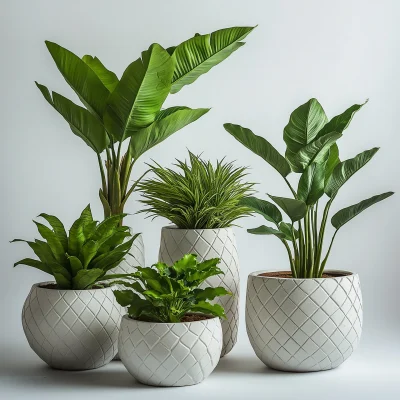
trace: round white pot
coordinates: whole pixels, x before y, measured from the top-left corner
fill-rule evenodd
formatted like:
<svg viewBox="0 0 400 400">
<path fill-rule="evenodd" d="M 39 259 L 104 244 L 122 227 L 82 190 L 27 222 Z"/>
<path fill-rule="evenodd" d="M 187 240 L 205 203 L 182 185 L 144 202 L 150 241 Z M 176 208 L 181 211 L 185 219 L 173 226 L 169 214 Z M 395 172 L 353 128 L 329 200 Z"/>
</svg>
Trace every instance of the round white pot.
<svg viewBox="0 0 400 400">
<path fill-rule="evenodd" d="M 223 339 L 223 345 L 221 357 L 229 353 L 232 349 L 237 341 L 237 337 L 239 318 L 239 262 L 237 253 L 235 236 L 232 228 L 212 229 L 179 229 L 174 226 L 162 227 L 161 236 L 161 240 L 159 252 L 159 261 L 169 264 L 172 264 L 183 257 L 186 254 L 197 254 L 199 262 L 213 258 L 220 258 L 221 260 L 219 267 L 226 274 L 211 277 L 204 282 L 203 287 L 209 286 L 214 287 L 222 286 L 232 293 L 232 296 L 224 296 L 216 299 L 215 301 L 224 307 L 227 319 L 222 321 Z"/>
<path fill-rule="evenodd" d="M 141 383 L 153 386 L 184 386 L 197 384 L 204 380 L 214 369 L 219 361 L 222 345 L 222 331 L 220 321 L 217 317 L 201 321 L 177 323 L 155 323 L 135 320 L 126 315 L 122 318 L 118 344 L 120 359 L 131 375 L 135 377 Z"/>
<path fill-rule="evenodd" d="M 84 370 L 98 368 L 110 362 L 117 352 L 117 343 L 120 323 L 124 310 L 116 301 L 111 288 L 84 290 L 62 290 L 40 287 L 51 282 L 34 284 L 24 304 L 22 314 L 22 321 L 24 332 L 31 347 L 38 356 L 50 366 L 57 369 L 70 370 Z"/>
<path fill-rule="evenodd" d="M 258 271 L 249 275 L 248 279 L 246 299 L 246 327 L 250 342 L 257 356 L 263 363 L 272 368 L 285 371 L 304 372 L 327 370 L 336 368 L 348 358 L 356 348 L 360 339 L 362 328 L 362 301 L 360 284 L 358 274 L 353 274 L 331 278 L 301 279 L 267 277 L 258 275 L 266 271 Z M 350 274 L 345 271 L 325 271 L 329 273 Z"/>
</svg>

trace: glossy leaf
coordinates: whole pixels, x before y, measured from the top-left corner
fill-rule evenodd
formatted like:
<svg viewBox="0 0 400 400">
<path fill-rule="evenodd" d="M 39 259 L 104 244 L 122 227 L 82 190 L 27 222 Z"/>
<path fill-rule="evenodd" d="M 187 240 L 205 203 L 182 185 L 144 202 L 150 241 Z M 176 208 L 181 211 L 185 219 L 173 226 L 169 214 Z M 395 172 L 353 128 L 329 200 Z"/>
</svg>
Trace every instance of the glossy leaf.
<svg viewBox="0 0 400 400">
<path fill-rule="evenodd" d="M 335 143 L 330 147 L 329 151 L 329 155 L 327 161 L 325 165 L 325 186 L 335 167 L 340 163 L 339 154 L 339 149 L 336 143 Z"/>
<path fill-rule="evenodd" d="M 51 226 L 54 232 L 61 243 L 62 244 L 65 251 L 66 252 L 68 248 L 68 238 L 63 223 L 56 217 L 45 213 L 41 213 L 38 217 L 41 217 L 45 219 Z"/>
<path fill-rule="evenodd" d="M 89 55 L 86 55 L 81 58 L 93 71 L 98 77 L 103 84 L 109 91 L 109 92 L 113 92 L 119 81 L 115 73 L 107 69 L 101 62 L 97 57 L 93 57 Z"/>
<path fill-rule="evenodd" d="M 273 235 L 281 239 L 286 239 L 286 237 L 285 233 L 284 233 L 279 230 L 263 225 L 260 226 L 256 228 L 248 229 L 247 228 L 247 232 L 251 234 L 260 235 Z"/>
<path fill-rule="evenodd" d="M 32 267 L 40 270 L 49 274 L 52 274 L 52 271 L 50 267 L 44 263 L 38 260 L 33 259 L 29 258 L 25 258 L 21 260 L 15 263 L 14 262 L 14 267 L 18 266 L 19 265 L 24 265 Z"/>
<path fill-rule="evenodd" d="M 79 271 L 83 269 L 84 268 L 79 258 L 75 256 L 69 256 L 68 259 L 70 264 L 70 268 L 72 276 L 75 277 Z"/>
<path fill-rule="evenodd" d="M 278 206 L 282 208 L 284 212 L 288 215 L 292 222 L 297 221 L 301 219 L 306 215 L 307 209 L 307 205 L 303 201 L 289 198 L 279 197 L 268 195 Z"/>
<path fill-rule="evenodd" d="M 313 205 L 321 198 L 324 193 L 325 181 L 325 164 L 311 163 L 305 170 L 301 176 L 299 182 L 297 191 L 298 199 L 304 202 L 308 205 Z"/>
<path fill-rule="evenodd" d="M 281 222 L 279 225 L 279 230 L 283 233 L 285 234 L 285 239 L 291 241 L 293 241 L 293 234 L 296 240 L 297 239 L 299 238 L 299 232 L 294 228 L 292 224 L 284 222 Z"/>
<path fill-rule="evenodd" d="M 199 289 L 196 293 L 196 297 L 198 301 L 213 300 L 217 297 L 226 295 L 230 295 L 232 294 L 223 287 L 208 287 L 204 289 Z"/>
<path fill-rule="evenodd" d="M 54 262 L 49 265 L 52 271 L 52 274 L 56 280 L 57 286 L 60 289 L 71 289 L 72 287 L 72 282 L 71 278 L 72 278 L 68 270 L 63 266 L 59 264 Z"/>
<path fill-rule="evenodd" d="M 63 264 L 66 260 L 65 251 L 62 244 L 55 233 L 51 229 L 44 225 L 35 221 L 33 221 L 37 227 L 38 231 L 42 237 L 46 240 L 53 254 L 55 259 L 58 263 Z"/>
<path fill-rule="evenodd" d="M 96 282 L 104 275 L 104 271 L 101 269 L 92 268 L 94 269 L 85 269 L 78 271 L 78 272 L 75 277 L 72 278 L 73 285 L 75 289 L 81 290 L 86 289 L 93 285 Z"/>
<path fill-rule="evenodd" d="M 252 211 L 261 215 L 267 220 L 277 225 L 282 221 L 282 215 L 279 209 L 273 204 L 265 200 L 259 199 L 253 196 L 249 196 L 242 199 L 240 204 L 245 206 L 251 209 Z"/>
<path fill-rule="evenodd" d="M 200 312 L 202 313 L 211 315 L 226 319 L 227 318 L 225 314 L 224 309 L 221 305 L 217 304 L 211 304 L 207 302 L 203 301 L 199 301 L 196 305 L 192 307 L 192 311 L 196 312 Z"/>
</svg>

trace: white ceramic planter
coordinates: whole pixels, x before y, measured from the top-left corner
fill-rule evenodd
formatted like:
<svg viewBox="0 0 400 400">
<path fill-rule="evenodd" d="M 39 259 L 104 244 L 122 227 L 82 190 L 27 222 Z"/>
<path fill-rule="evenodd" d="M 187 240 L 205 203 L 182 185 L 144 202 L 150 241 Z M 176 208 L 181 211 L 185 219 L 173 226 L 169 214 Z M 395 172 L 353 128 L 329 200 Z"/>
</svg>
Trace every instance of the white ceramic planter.
<svg viewBox="0 0 400 400">
<path fill-rule="evenodd" d="M 98 368 L 110 362 L 117 352 L 117 343 L 120 323 L 124 310 L 116 301 L 111 288 L 87 290 L 63 290 L 43 288 L 42 285 L 53 282 L 47 282 L 33 285 L 31 290 L 24 304 L 22 314 L 22 321 L 24 332 L 31 347 L 40 358 L 53 368 L 67 370 L 84 370 Z"/>
<path fill-rule="evenodd" d="M 121 360 L 131 375 L 135 377 L 141 383 L 154 386 L 184 386 L 197 384 L 204 380 L 214 369 L 219 361 L 222 345 L 222 331 L 220 321 L 217 317 L 201 321 L 178 323 L 154 323 L 134 320 L 126 315 L 122 318 L 118 346 Z"/>
<path fill-rule="evenodd" d="M 197 254 L 199 262 L 213 258 L 221 258 L 219 266 L 225 275 L 214 276 L 206 280 L 203 286 L 209 286 L 213 287 L 222 286 L 232 293 L 232 296 L 224 296 L 219 298 L 215 301 L 223 306 L 227 315 L 227 319 L 222 321 L 223 339 L 222 357 L 231 351 L 237 340 L 237 336 L 239 319 L 239 264 L 236 246 L 236 240 L 232 228 L 214 229 L 203 229 L 193 230 L 179 229 L 173 226 L 162 227 L 159 255 L 159 261 L 169 264 L 171 264 L 182 258 L 186 254 Z"/>
<path fill-rule="evenodd" d="M 359 278 L 357 274 L 331 278 L 305 279 L 278 278 L 259 276 L 264 270 L 249 274 L 246 298 L 246 328 L 252 346 L 259 359 L 268 366 L 277 370 L 300 372 L 318 371 L 336 368 L 348 358 L 356 348 L 360 339 L 362 328 L 362 299 Z M 345 271 L 325 271 L 337 274 L 346 273 Z"/>
</svg>

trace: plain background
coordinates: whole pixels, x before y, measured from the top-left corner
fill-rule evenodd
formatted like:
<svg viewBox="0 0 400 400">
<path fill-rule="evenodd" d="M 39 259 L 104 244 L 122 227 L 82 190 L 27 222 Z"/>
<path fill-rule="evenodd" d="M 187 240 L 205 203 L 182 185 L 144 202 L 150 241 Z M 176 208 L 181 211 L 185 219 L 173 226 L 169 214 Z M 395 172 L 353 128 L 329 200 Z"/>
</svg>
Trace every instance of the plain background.
<svg viewBox="0 0 400 400">
<path fill-rule="evenodd" d="M 225 157 L 249 168 L 249 180 L 255 182 L 262 198 L 266 192 L 287 197 L 289 192 L 280 176 L 267 164 L 233 139 L 221 126 L 226 122 L 238 123 L 265 137 L 283 153 L 282 131 L 292 111 L 313 96 L 319 100 L 330 118 L 356 103 L 371 100 L 357 115 L 339 143 L 343 160 L 375 146 L 382 147 L 374 159 L 341 190 L 333 206 L 334 211 L 381 192 L 400 189 L 398 161 L 399 133 L 398 123 L 400 82 L 399 37 L 400 2 L 396 1 L 246 0 L 215 1 L 53 0 L 1 1 L 0 24 L 1 61 L 0 66 L 1 100 L 1 218 L 0 349 L 3 383 L 11 398 L 24 397 L 24 389 L 42 396 L 60 388 L 99 398 L 106 390 L 96 391 L 109 381 L 114 398 L 119 392 L 127 395 L 134 384 L 117 362 L 105 369 L 80 375 L 57 373 L 44 367 L 26 344 L 20 321 L 21 308 L 32 284 L 48 278 L 40 272 L 24 266 L 12 269 L 13 262 L 31 254 L 27 246 L 7 243 L 14 237 L 30 239 L 37 235 L 32 219 L 41 212 L 57 215 L 68 227 L 90 201 L 96 218 L 102 218 L 102 210 L 97 196 L 100 180 L 95 154 L 70 131 L 66 123 L 44 100 L 34 84 L 35 80 L 72 99 L 77 99 L 57 70 L 44 44 L 45 39 L 57 42 L 81 56 L 88 54 L 97 56 L 120 77 L 125 67 L 154 41 L 166 47 L 180 43 L 197 32 L 204 33 L 235 25 L 259 26 L 246 39 L 247 44 L 218 66 L 179 93 L 168 98 L 166 106 L 213 107 L 208 114 L 144 155 L 133 172 L 132 178 L 139 177 L 152 158 L 164 166 L 171 166 L 175 158 L 185 159 L 188 149 L 213 161 Z M 370 209 L 343 228 L 336 240 L 328 268 L 353 270 L 360 274 L 364 299 L 365 320 L 363 337 L 359 351 L 337 371 L 311 375 L 273 374 L 261 365 L 248 344 L 242 315 L 239 342 L 233 353 L 224 359 L 209 380 L 197 388 L 174 390 L 174 396 L 207 396 L 222 385 L 227 396 L 240 399 L 242 393 L 288 399 L 299 393 L 316 395 L 339 380 L 343 384 L 334 386 L 343 399 L 365 390 L 364 399 L 380 394 L 392 399 L 400 392 L 395 377 L 399 375 L 399 334 L 400 322 L 398 277 L 399 261 L 399 202 L 398 194 Z M 241 228 L 235 228 L 241 265 L 243 311 L 246 279 L 249 272 L 262 269 L 284 269 L 288 267 L 285 250 L 275 238 L 250 236 L 244 229 L 261 225 L 259 217 L 240 221 Z M 167 221 L 159 219 L 152 221 L 140 214 L 126 218 L 126 223 L 144 235 L 147 263 L 156 262 L 161 228 Z M 126 211 L 134 214 L 141 208 L 136 194 L 127 204 Z M 141 388 L 139 393 L 158 393 Z"/>
</svg>

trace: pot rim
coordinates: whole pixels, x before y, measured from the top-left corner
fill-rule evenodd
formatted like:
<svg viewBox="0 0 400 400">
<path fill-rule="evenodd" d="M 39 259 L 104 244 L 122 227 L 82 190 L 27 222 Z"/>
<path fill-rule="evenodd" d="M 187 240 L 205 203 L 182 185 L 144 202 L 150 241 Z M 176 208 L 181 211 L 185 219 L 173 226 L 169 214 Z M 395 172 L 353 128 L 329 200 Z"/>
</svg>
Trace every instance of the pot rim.
<svg viewBox="0 0 400 400">
<path fill-rule="evenodd" d="M 41 285 L 48 284 L 56 284 L 56 281 L 42 281 L 44 282 L 39 282 L 32 285 L 32 289 L 34 287 L 38 288 L 42 290 L 56 291 L 61 292 L 93 292 L 101 290 L 111 290 L 110 286 L 102 288 L 90 289 L 64 289 L 52 288 L 54 289 L 42 287 Z"/>
<path fill-rule="evenodd" d="M 164 229 L 172 229 L 180 231 L 210 231 L 223 230 L 232 229 L 232 226 L 221 228 L 179 228 L 174 224 L 170 225 L 167 225 L 162 227 L 162 231 Z"/>
<path fill-rule="evenodd" d="M 216 316 L 212 316 L 212 318 L 204 319 L 206 320 L 195 321 L 181 322 L 173 323 L 155 322 L 143 321 L 130 318 L 128 314 L 122 315 L 122 319 L 124 319 L 129 321 L 133 321 L 141 324 L 148 325 L 150 324 L 155 325 L 165 325 L 169 326 L 180 325 L 185 325 L 197 323 L 205 323 L 210 322 L 216 320 L 220 321 L 220 318 Z"/>
<path fill-rule="evenodd" d="M 346 274 L 346 275 L 334 277 L 326 278 L 327 277 L 315 278 L 294 278 L 276 277 L 264 276 L 260 276 L 261 273 L 274 272 L 280 272 L 283 270 L 272 269 L 274 270 L 261 270 L 255 271 L 249 274 L 248 277 L 256 277 L 262 279 L 278 279 L 293 280 L 297 281 L 312 280 L 318 280 L 335 279 L 339 279 L 343 278 L 347 276 L 358 276 L 358 273 L 350 271 L 344 270 L 338 270 L 332 269 L 324 270 L 324 272 L 329 273 Z M 291 271 L 286 271 L 289 272 Z"/>
</svg>

